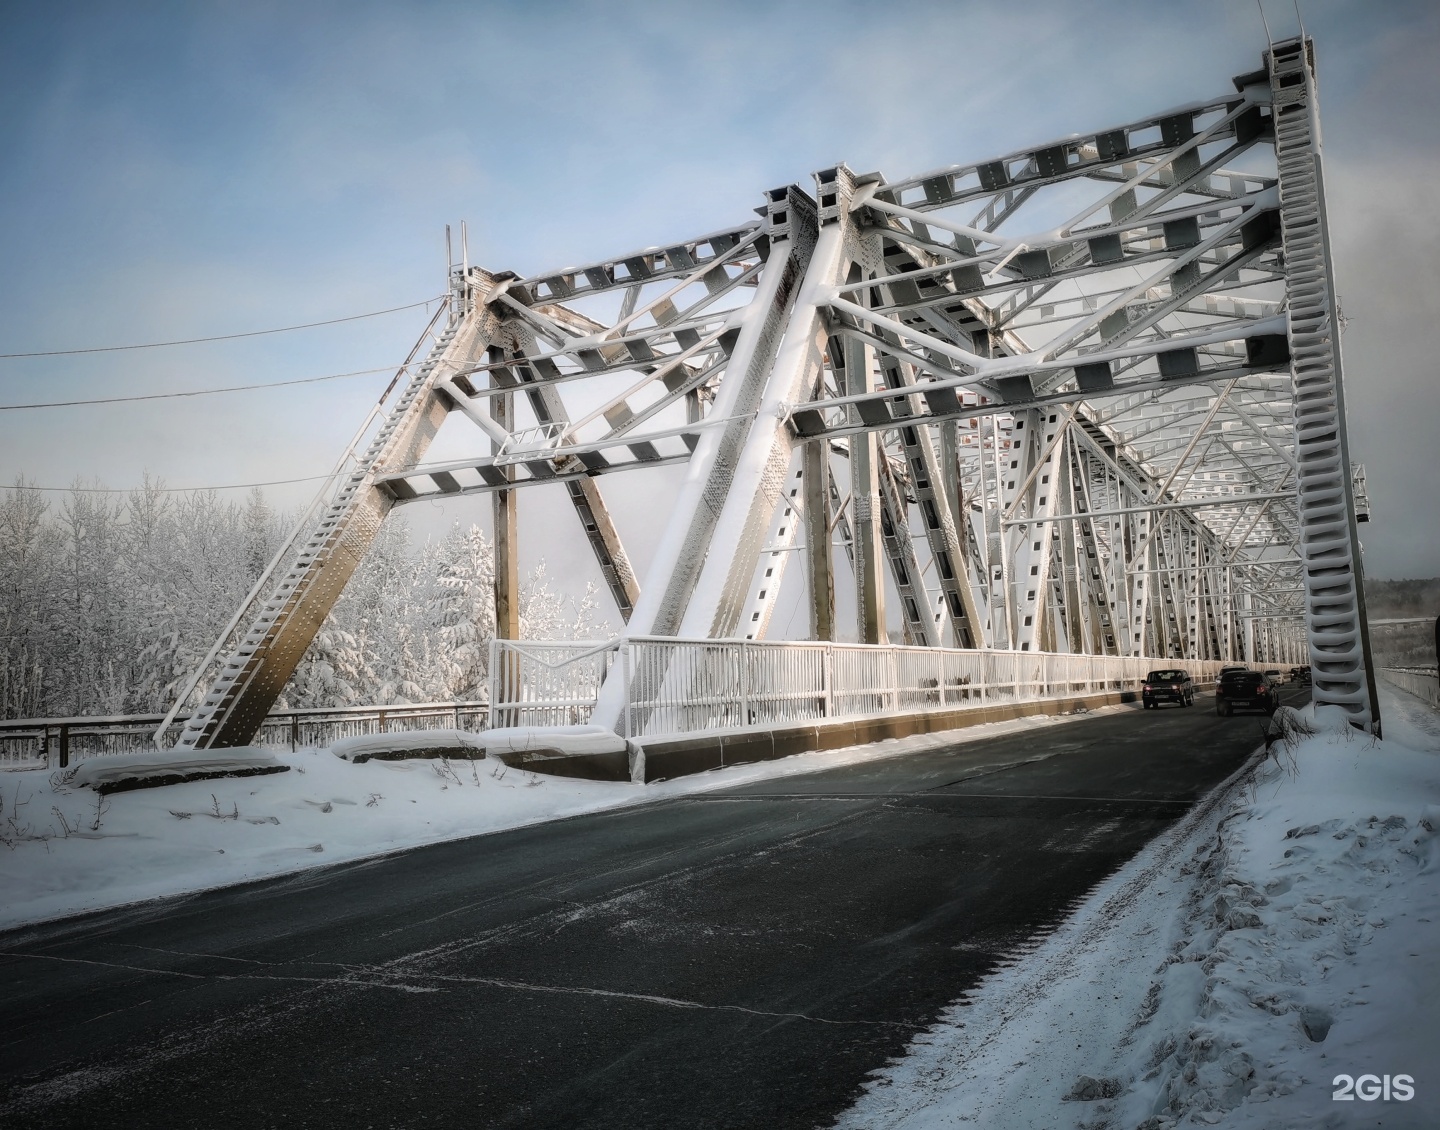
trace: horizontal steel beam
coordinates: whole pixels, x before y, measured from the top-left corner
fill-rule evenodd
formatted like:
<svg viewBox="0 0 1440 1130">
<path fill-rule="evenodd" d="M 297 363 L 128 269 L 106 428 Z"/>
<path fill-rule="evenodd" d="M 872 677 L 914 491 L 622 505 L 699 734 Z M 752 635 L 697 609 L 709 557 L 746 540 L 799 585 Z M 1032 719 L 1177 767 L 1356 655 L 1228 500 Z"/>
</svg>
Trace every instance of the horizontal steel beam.
<svg viewBox="0 0 1440 1130">
<path fill-rule="evenodd" d="M 589 264 L 550 271 L 513 281 L 512 287 L 519 288 L 531 302 L 558 301 L 684 275 L 708 263 L 724 262 L 765 237 L 764 225 L 756 220 L 665 247 L 653 247 Z M 701 245 L 709 245 L 709 255 L 698 252 Z"/>
<path fill-rule="evenodd" d="M 1160 511 L 1190 511 L 1203 508 L 1241 506 L 1258 501 L 1294 498 L 1294 491 L 1247 494 L 1180 502 L 1160 503 L 1098 511 L 1070 514 L 1053 514 L 1038 518 L 1009 519 L 1002 523 L 1006 526 L 1018 526 L 1085 519 L 1111 517 Z"/>
<path fill-rule="evenodd" d="M 889 390 L 856 396 L 840 397 L 796 406 L 790 413 L 791 426 L 800 438 L 832 437 L 939 422 L 949 419 L 1011 413 L 1019 409 L 1037 408 L 1149 391 L 1165 390 L 1274 372 L 1273 365 L 1254 366 L 1238 365 L 1170 377 L 1156 376 L 1137 380 L 1106 390 L 1073 389 L 1016 400 L 996 399 L 985 405 L 963 405 L 954 394 L 958 391 L 989 391 L 975 389 L 973 380 L 943 380 L 917 384 L 912 392 L 898 393 Z M 820 415 L 823 409 L 862 404 L 883 406 L 870 409 L 870 419 L 853 419 L 841 424 L 827 424 Z M 905 401 L 918 398 L 926 402 L 924 414 L 901 416 L 890 414 L 887 402 Z M 903 360 L 916 361 L 914 357 L 906 355 Z"/>
</svg>

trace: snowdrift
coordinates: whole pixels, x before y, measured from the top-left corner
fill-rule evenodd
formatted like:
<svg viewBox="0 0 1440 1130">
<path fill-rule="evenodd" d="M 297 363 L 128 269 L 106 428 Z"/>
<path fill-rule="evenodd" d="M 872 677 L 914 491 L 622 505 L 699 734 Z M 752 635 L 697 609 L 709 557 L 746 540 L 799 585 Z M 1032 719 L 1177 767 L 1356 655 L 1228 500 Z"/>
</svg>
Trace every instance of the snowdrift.
<svg viewBox="0 0 1440 1130">
<path fill-rule="evenodd" d="M 623 754 L 628 750 L 625 740 L 599 725 L 560 727 L 513 727 L 474 732 L 444 729 L 358 736 L 337 741 L 330 747 L 333 754 L 345 760 L 362 763 L 371 759 L 394 760 L 415 757 L 445 757 L 468 758 L 517 754 L 525 761 L 556 757 Z"/>
<path fill-rule="evenodd" d="M 213 750 L 158 750 L 86 760 L 56 774 L 56 783 L 66 787 L 88 787 L 102 794 L 226 777 L 251 776 L 284 772 L 289 769 L 270 751 L 255 746 Z"/>
</svg>

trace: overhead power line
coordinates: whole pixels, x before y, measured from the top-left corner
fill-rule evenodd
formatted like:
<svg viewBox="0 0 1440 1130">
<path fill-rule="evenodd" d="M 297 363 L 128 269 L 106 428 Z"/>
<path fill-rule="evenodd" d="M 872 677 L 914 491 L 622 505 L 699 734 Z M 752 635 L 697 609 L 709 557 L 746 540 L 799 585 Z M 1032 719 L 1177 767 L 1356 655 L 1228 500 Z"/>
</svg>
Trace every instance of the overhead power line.
<svg viewBox="0 0 1440 1130">
<path fill-rule="evenodd" d="M 149 343 L 43 351 L 6 353 L 0 354 L 0 359 L 8 359 L 78 355 L 107 352 L 139 350 L 238 339 L 275 334 L 350 322 L 427 306 L 442 299 L 443 295 L 406 305 L 350 316 L 302 324 L 245 332 Z"/>
<path fill-rule="evenodd" d="M 159 493 L 184 493 L 244 489 L 318 481 L 332 477 L 324 474 L 313 476 L 281 480 L 235 484 L 183 487 L 146 487 L 124 488 L 82 487 L 57 487 L 18 483 L 0 488 L 0 490 L 26 490 L 39 492 L 129 494 L 148 490 Z"/>
<path fill-rule="evenodd" d="M 383 367 L 293 380 L 205 389 L 51 402 L 0 405 L 0 411 L 53 408 L 200 396 L 301 385 L 392 372 L 401 367 L 392 365 Z"/>
</svg>

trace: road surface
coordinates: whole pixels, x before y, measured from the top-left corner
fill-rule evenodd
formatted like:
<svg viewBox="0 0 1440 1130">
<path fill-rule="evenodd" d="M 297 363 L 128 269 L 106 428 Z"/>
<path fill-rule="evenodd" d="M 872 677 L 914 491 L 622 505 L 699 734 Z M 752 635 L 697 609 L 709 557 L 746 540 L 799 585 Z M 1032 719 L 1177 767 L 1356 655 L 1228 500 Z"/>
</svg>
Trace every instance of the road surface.
<svg viewBox="0 0 1440 1130">
<path fill-rule="evenodd" d="M 0 1123 L 7 1127 L 360 1127 L 767 1128 L 827 1125 L 866 1080 L 1017 946 L 1052 927 L 1093 887 L 1240 765 L 1259 742 L 1257 717 L 1217 718 L 1207 694 L 1190 709 L 1126 710 L 1003 737 L 484 836 L 295 876 L 0 935 Z"/>
</svg>

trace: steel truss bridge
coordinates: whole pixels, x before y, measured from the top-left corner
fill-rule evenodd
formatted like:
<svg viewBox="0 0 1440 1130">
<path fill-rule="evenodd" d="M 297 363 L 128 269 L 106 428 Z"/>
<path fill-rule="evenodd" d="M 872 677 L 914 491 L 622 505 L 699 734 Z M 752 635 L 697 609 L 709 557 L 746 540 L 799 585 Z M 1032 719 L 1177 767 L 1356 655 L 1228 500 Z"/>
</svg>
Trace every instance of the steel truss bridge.
<svg viewBox="0 0 1440 1130">
<path fill-rule="evenodd" d="M 1355 522 L 1366 518 L 1362 476 L 1347 455 L 1337 306 L 1328 239 L 1313 44 L 1282 41 L 1216 97 L 1110 128 L 897 180 L 838 166 L 766 193 L 759 217 L 688 240 L 523 278 L 462 263 L 452 268 L 449 297 L 287 546 L 241 608 L 175 712 L 193 706 L 180 746 L 227 746 L 250 741 L 392 508 L 422 499 L 489 493 L 495 516 L 497 637 L 518 637 L 517 502 L 530 486 L 562 483 L 625 627 L 622 639 L 766 640 L 782 582 L 804 583 L 809 640 L 1175 660 L 1313 664 L 1315 700 L 1344 708 L 1358 727 L 1378 727 Z M 642 585 L 601 494 L 609 476 L 666 465 L 679 467 L 680 491 Z M 458 414 L 476 428 L 477 454 L 454 462 L 423 462 L 440 424 Z"/>
</svg>

